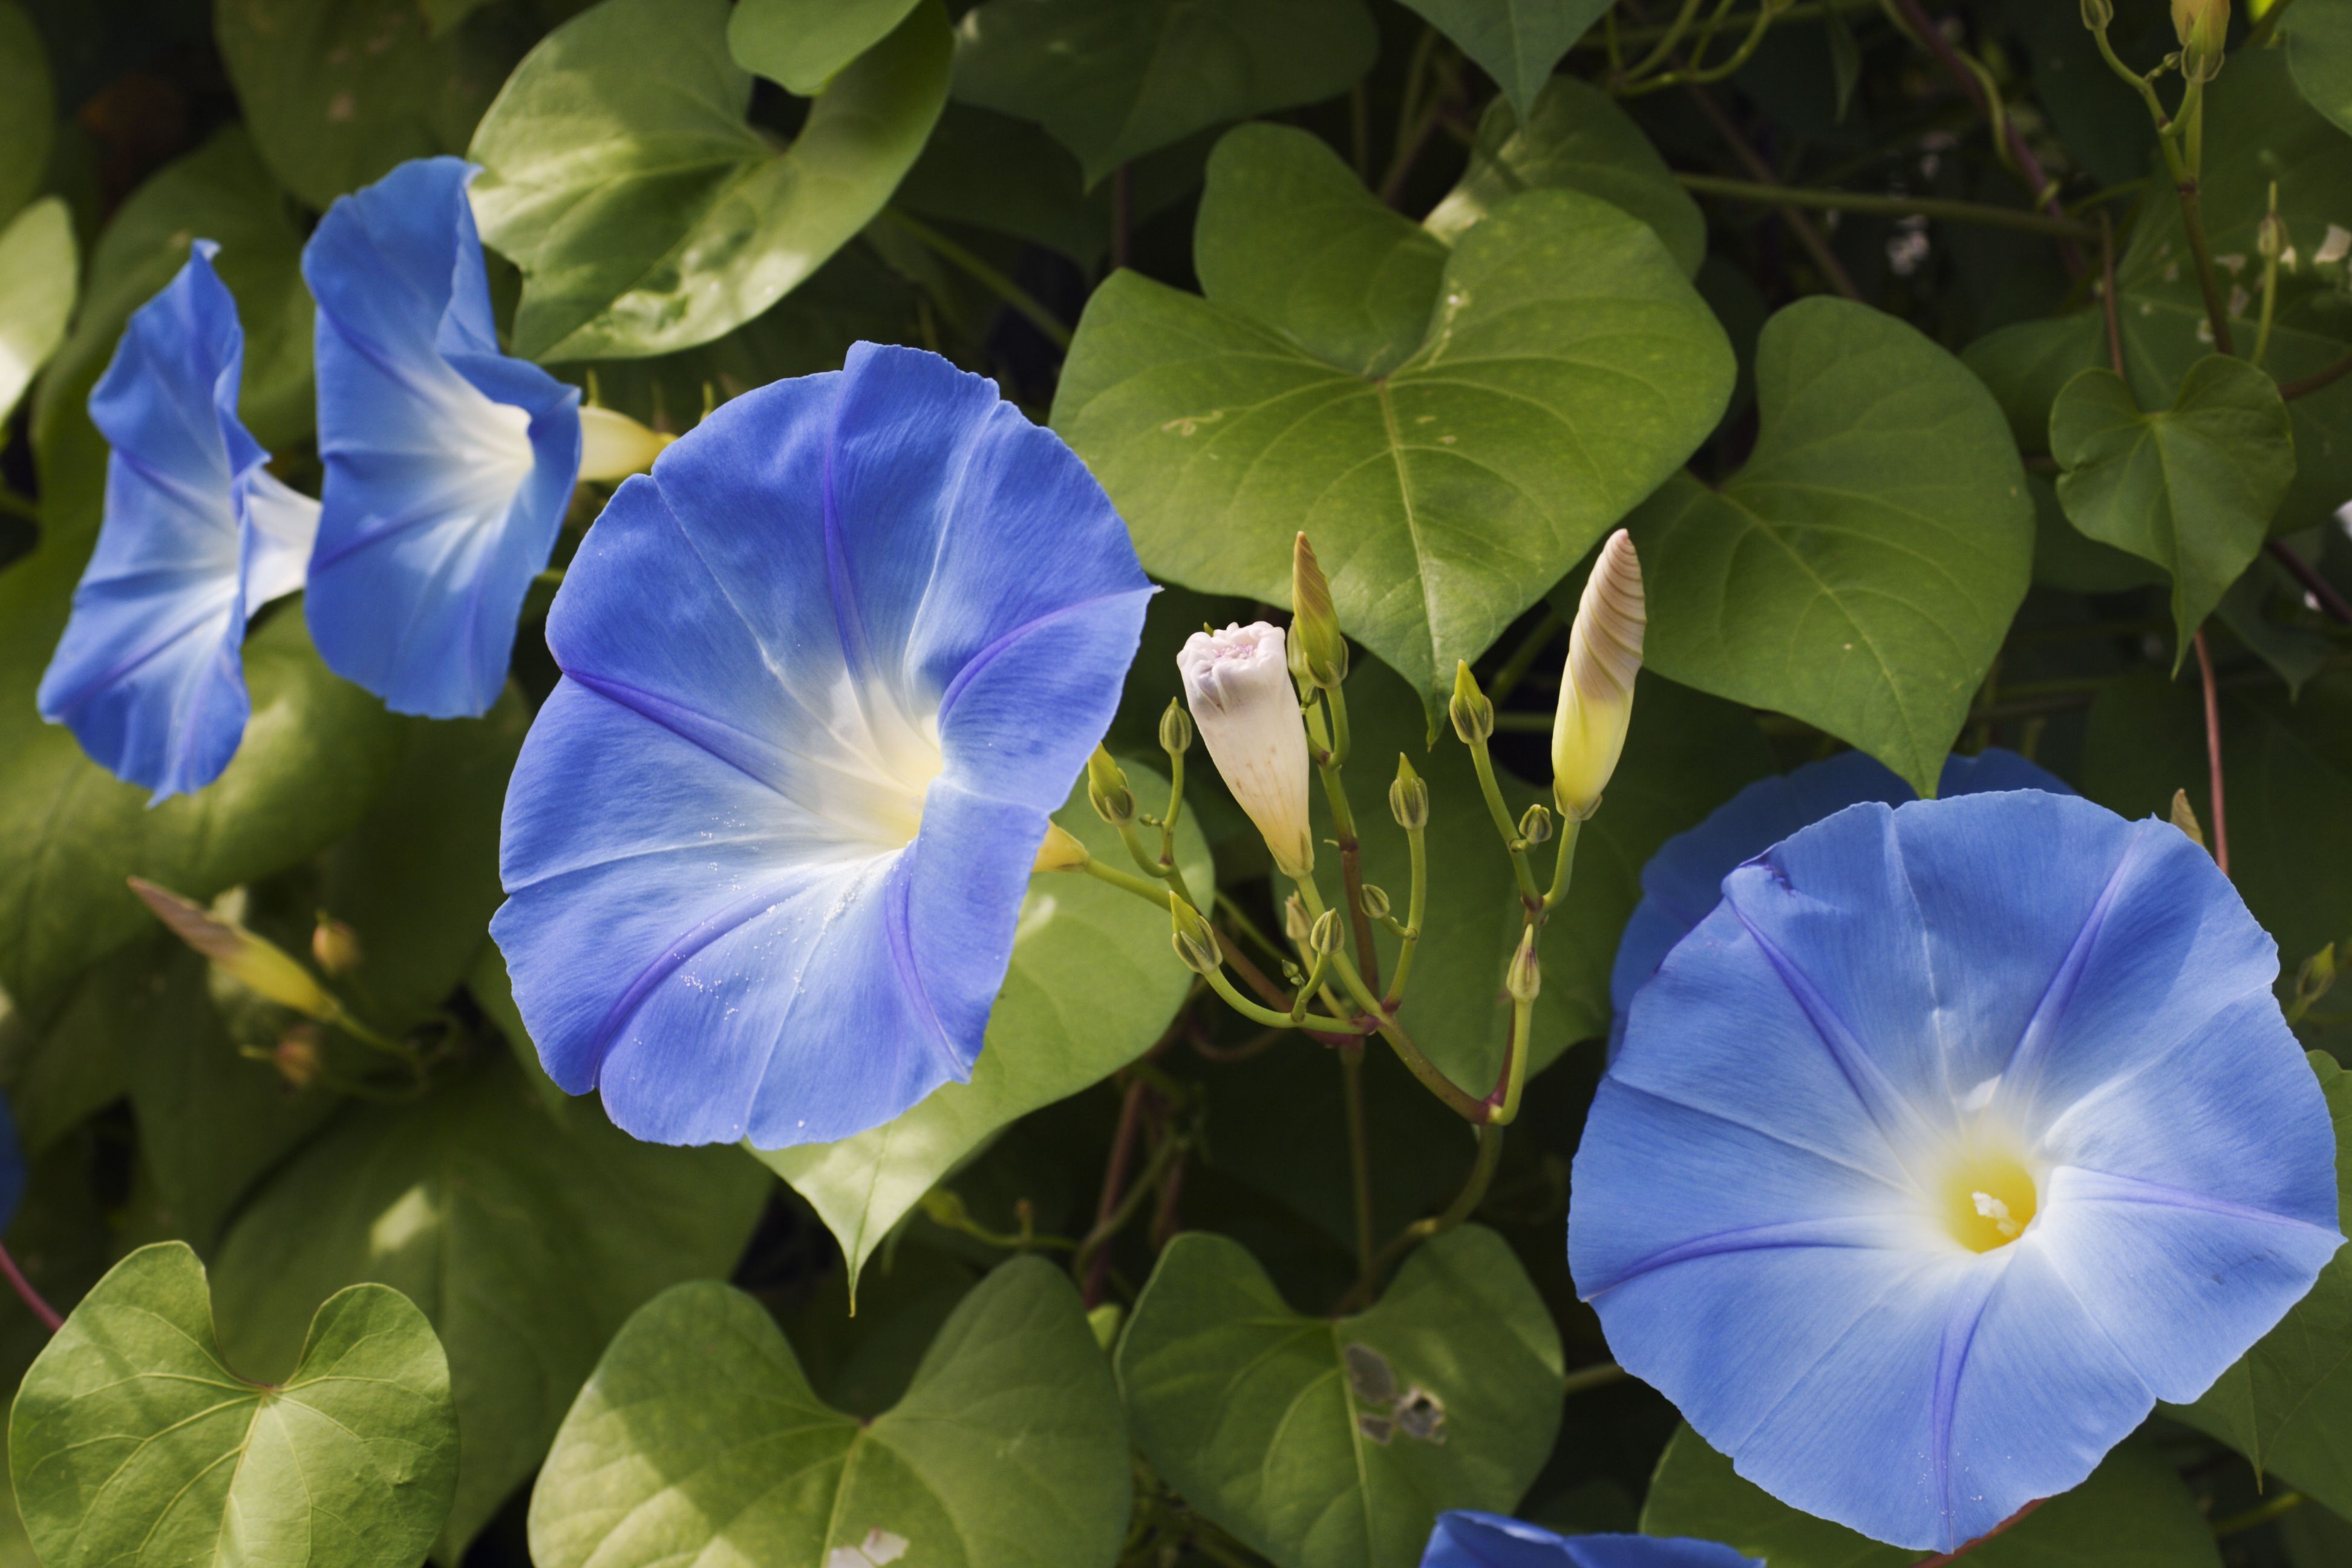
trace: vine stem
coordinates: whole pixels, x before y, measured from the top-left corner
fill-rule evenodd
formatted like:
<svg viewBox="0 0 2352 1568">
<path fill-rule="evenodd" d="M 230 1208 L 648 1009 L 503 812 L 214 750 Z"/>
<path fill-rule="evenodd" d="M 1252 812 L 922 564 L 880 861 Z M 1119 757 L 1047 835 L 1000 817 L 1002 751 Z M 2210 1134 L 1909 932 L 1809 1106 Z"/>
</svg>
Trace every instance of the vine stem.
<svg viewBox="0 0 2352 1568">
<path fill-rule="evenodd" d="M 2265 551 L 2294 577 L 2329 616 L 2339 624 L 2352 624 L 2352 605 L 2310 563 L 2282 541 L 2273 540 L 2266 543 Z M 2347 356 L 2347 364 L 2352 366 L 2352 356 Z"/>
<path fill-rule="evenodd" d="M 2103 208 L 2098 214 L 2102 255 L 2102 301 L 2112 371 L 2120 379 L 2126 374 L 2116 296 L 2116 251 L 2112 216 Z"/>
<path fill-rule="evenodd" d="M 1108 1285 L 1109 1250 L 1097 1240 L 1118 1212 L 1140 1125 L 1143 1100 L 1150 1085 L 1139 1077 L 1130 1083 L 1122 1103 L 1098 1203 L 1096 1226 L 1080 1246 L 1078 1258 L 1073 1261 L 1083 1268 L 1082 1301 L 1088 1310 L 1100 1304 Z"/>
<path fill-rule="evenodd" d="M 1842 298 L 1861 302 L 1862 292 L 1821 234 L 1799 208 L 1783 204 L 1778 210 L 1783 221 Z M 1739 133 L 1732 121 L 1704 87 L 1694 83 L 1686 85 L 1685 89 L 1742 165 L 1759 181 L 1775 184 L 1775 172 Z"/>
<path fill-rule="evenodd" d="M 1694 193 L 1754 200 L 1764 204 L 1901 216 L 1918 216 L 2074 239 L 2087 239 L 2098 232 L 2089 224 L 2074 218 L 1964 200 L 1874 195 L 1745 181 L 1677 172 L 1675 181 Z"/>
<path fill-rule="evenodd" d="M 1345 1102 L 1359 1272 L 1357 1290 L 1370 1294 L 1376 1255 L 1375 1219 L 1372 1204 L 1371 1165 L 1362 1078 L 1364 1051 L 1359 1044 L 1339 1047 Z"/>
<path fill-rule="evenodd" d="M 2279 390 L 2282 400 L 2290 401 L 2319 392 L 2352 372 L 2352 350 L 2329 365 L 2312 374 L 2281 384 Z"/>
<path fill-rule="evenodd" d="M 2215 863 L 2226 878 L 2230 873 L 2229 844 L 2224 801 L 2223 762 L 2216 678 L 2204 633 L 2200 627 L 2192 639 L 2200 670 L 2202 691 L 2209 761 L 2210 797 L 2212 820 Z"/>
<path fill-rule="evenodd" d="M 4 1245 L 0 1247 L 0 1269 L 21 1300 L 50 1332 L 54 1333 L 63 1326 L 64 1320 L 30 1282 Z"/>
<path fill-rule="evenodd" d="M 1380 1279 L 1414 1247 L 1463 1225 L 1483 1199 L 1493 1183 L 1506 1131 L 1501 1124 L 1487 1122 L 1476 1126 L 1477 1150 L 1469 1177 L 1444 1211 L 1439 1215 L 1414 1221 L 1380 1250 L 1361 1281 L 1344 1297 L 1335 1309 L 1342 1312 L 1369 1304 Z"/>
<path fill-rule="evenodd" d="M 1616 1362 L 1601 1362 L 1568 1372 L 1563 1378 L 1563 1394 L 1571 1395 L 1622 1381 L 1631 1375 Z"/>
</svg>

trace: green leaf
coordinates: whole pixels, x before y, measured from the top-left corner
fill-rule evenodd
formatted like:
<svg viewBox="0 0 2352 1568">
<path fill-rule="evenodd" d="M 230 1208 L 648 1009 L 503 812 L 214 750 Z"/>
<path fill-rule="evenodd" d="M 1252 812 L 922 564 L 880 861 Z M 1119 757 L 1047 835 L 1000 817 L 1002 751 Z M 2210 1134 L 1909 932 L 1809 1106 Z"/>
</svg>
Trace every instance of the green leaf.
<svg viewBox="0 0 2352 1568">
<path fill-rule="evenodd" d="M 464 18 L 436 16 L 413 0 L 223 0 L 215 9 L 215 28 L 221 57 L 259 152 L 280 181 L 314 209 L 373 182 L 405 160 L 462 152 L 485 109 L 533 35 L 525 17 L 508 5 Z"/>
<path fill-rule="evenodd" d="M 76 296 L 79 262 L 68 210 L 62 200 L 52 195 L 26 207 L 0 231 L 0 421 L 12 414 L 25 389 L 64 339 Z"/>
<path fill-rule="evenodd" d="M 289 1365 L 300 1341 L 303 1304 L 340 1287 L 369 1279 L 395 1286 L 421 1306 L 446 1344 L 466 1448 L 455 1501 L 437 1551 L 450 1562 L 540 1460 L 564 1410 L 607 1341 L 635 1309 L 672 1284 L 731 1269 L 770 1185 L 763 1173 L 734 1149 L 677 1150 L 638 1143 L 608 1126 L 589 1101 L 572 1102 L 559 1125 L 509 1059 L 495 1056 L 452 1071 L 421 1105 L 355 1105 L 277 1172 L 241 1211 L 214 1261 L 225 1345 L 233 1363 L 261 1373 Z"/>
<path fill-rule="evenodd" d="M 488 937 L 488 921 L 503 898 L 496 865 L 506 784 L 530 719 L 519 693 L 510 687 L 485 718 L 454 720 L 404 720 L 402 752 L 369 815 L 326 856 L 318 896 L 323 911 L 351 926 L 358 936 L 362 961 L 335 984 L 366 1022 L 397 1036 L 431 1017 L 465 977 Z"/>
<path fill-rule="evenodd" d="M 1757 358 L 1761 430 L 1748 463 L 1717 491 L 1677 474 L 1631 521 L 1650 595 L 1648 663 L 1664 676 L 1730 700 L 1788 712 L 1873 753 L 1925 795 L 1933 794 L 1940 769 L 2029 582 L 2034 520 L 2021 469 L 1997 405 L 1959 362 L 1896 319 L 1860 305 L 1822 298 L 1792 304 L 1767 323 Z"/>
<path fill-rule="evenodd" d="M 2067 516 L 2084 534 L 2164 567 L 2172 577 L 2171 605 L 2181 649 L 2262 548 L 2271 518 L 2292 482 L 2294 468 L 2292 420 L 2271 376 L 2242 360 L 2210 354 L 2192 365 L 2169 409 L 2142 413 L 2126 379 L 2106 369 L 2084 370 L 2066 384 L 2052 407 L 2050 446 L 2063 470 L 2055 489 Z"/>
<path fill-rule="evenodd" d="M 2338 1512 L 2352 1512 L 2352 1257 L 2340 1250 L 2311 1289 L 2277 1325 L 2193 1405 L 2167 1410 L 2234 1447 L 2256 1466 Z M 2315 1051 L 2308 1057 L 2326 1093 L 2336 1132 L 2340 1208 L 2352 1215 L 2352 1079 L 2332 1057 Z"/>
<path fill-rule="evenodd" d="M 1573 189 L 1609 202 L 1652 227 L 1686 276 L 1695 276 L 1706 255 L 1706 232 L 1704 216 L 1644 133 L 1608 94 L 1571 77 L 1552 79 L 1524 120 L 1501 100 L 1489 105 L 1479 124 L 1467 168 L 1453 191 L 1428 215 L 1426 227 L 1450 243 L 1496 206 L 1525 189 Z"/>
<path fill-rule="evenodd" d="M 446 1359 L 422 1313 L 396 1291 L 368 1284 L 333 1294 L 310 1320 L 292 1373 L 278 1385 L 253 1384 L 231 1371 L 216 1340 L 204 1267 L 184 1245 L 165 1242 L 132 1252 L 86 1296 L 27 1373 L 10 1416 L 11 1474 L 28 1534 L 50 1568 L 122 1563 L 265 1562 L 292 1568 L 412 1568 L 431 1543 L 449 1506 L 457 1469 L 458 1436 Z"/>
<path fill-rule="evenodd" d="M 1560 1422 L 1561 1349 L 1550 1315 L 1507 1246 L 1492 1232 L 1469 1225 L 1431 1240 L 1410 1257 L 1380 1302 L 1366 1313 L 1335 1319 L 1294 1313 L 1244 1247 L 1202 1231 L 1179 1235 L 1164 1250 L 1119 1344 L 1116 1363 L 1135 1441 L 1159 1474 L 1197 1510 L 1283 1568 L 1406 1568 L 1418 1562 L 1437 1512 L 1450 1508 L 1510 1512 L 1548 1458 Z"/>
<path fill-rule="evenodd" d="M 923 0 L 888 37 L 845 68 L 811 105 L 799 135 L 782 151 L 744 120 L 753 80 L 728 54 L 726 0 L 605 0 L 551 33 L 518 67 L 477 130 L 469 155 L 486 169 L 471 191 L 485 241 L 520 265 L 525 283 L 513 330 L 516 353 L 544 361 L 649 356 L 702 344 L 754 318 L 806 279 L 877 214 L 921 149 L 946 96 L 951 39 L 936 0 Z"/>
<path fill-rule="evenodd" d="M 787 91 L 805 99 L 818 96 L 839 72 L 896 29 L 920 0 L 740 0 L 729 21 L 726 42 L 738 65 L 782 85 Z"/>
<path fill-rule="evenodd" d="M 95 529 L 102 500 L 107 445 L 89 419 L 85 404 L 131 312 L 164 287 L 185 262 L 193 237 L 209 237 L 222 245 L 216 268 L 236 300 L 245 340 L 239 416 L 263 447 L 275 449 L 300 441 L 313 427 L 311 344 L 315 311 L 299 268 L 302 236 L 243 129 L 232 126 L 142 183 L 122 205 L 97 242 L 75 326 L 43 379 L 35 399 L 33 426 L 44 520 L 53 531 Z"/>
<path fill-rule="evenodd" d="M 1373 65 L 1379 36 L 1360 0 L 990 0 L 968 12 L 958 26 L 953 92 L 959 100 L 1039 122 L 1079 160 L 1089 189 L 1124 163 L 1212 126 L 1344 93 Z"/>
<path fill-rule="evenodd" d="M 2278 23 L 2289 70 L 2305 100 L 2346 132 L 2352 132 L 2352 12 L 2340 5 L 2315 4 L 2289 9 Z"/>
<path fill-rule="evenodd" d="M 202 791 L 150 807 L 146 790 L 117 780 L 84 755 L 69 731 L 40 721 L 33 695 L 61 630 L 89 540 L 53 542 L 0 575 L 0 986 L 28 1009 L 46 1009 L 79 969 L 153 924 L 124 880 L 135 874 L 201 900 L 307 858 L 351 829 L 371 803 L 396 752 L 400 726 L 372 696 L 329 673 L 309 641 L 299 603 L 280 605 L 253 632 L 242 652 L 253 710 L 237 753 L 219 778 Z"/>
<path fill-rule="evenodd" d="M 1552 71 L 1568 50 L 1609 7 L 1612 0 L 1404 0 L 1409 6 L 1447 37 L 1497 83 L 1509 107 L 1524 119 L 1550 79 Z"/>
<path fill-rule="evenodd" d="M 1435 714 L 1457 660 L 1474 658 L 1710 432 L 1734 379 L 1734 360 L 1720 328 L 1651 231 L 1610 205 L 1574 192 L 1526 193 L 1467 231 L 1447 258 L 1419 348 L 1377 379 L 1312 352 L 1347 307 L 1317 292 L 1316 279 L 1340 273 L 1330 256 L 1246 289 L 1249 302 L 1284 301 L 1280 317 L 1264 320 L 1225 298 L 1197 299 L 1129 273 L 1114 274 L 1090 299 L 1060 383 L 1053 423 L 1088 463 L 1128 520 L 1148 569 L 1195 589 L 1287 603 L 1294 533 L 1307 531 L 1329 575 L 1342 627 L 1414 684 Z M 1203 223 L 1198 269 L 1206 279 L 1230 275 L 1217 230 Z"/>
<path fill-rule="evenodd" d="M 2053 483 L 2045 475 L 2028 471 L 2026 483 L 2035 507 L 2036 527 L 2032 575 L 2034 585 L 2076 594 L 2109 594 L 2163 584 L 2163 571 L 2135 556 L 2087 537 L 2066 519 Z"/>
<path fill-rule="evenodd" d="M 1969 1568 L 2220 1568 L 2221 1560 L 2206 1521 L 2172 1468 L 2156 1450 L 2128 1444 L 2112 1452 L 2083 1486 L 2042 1503 L 2032 1514 L 1968 1551 Z M 1640 1526 L 1649 1535 L 1696 1537 L 1723 1542 L 1777 1568 L 1909 1568 L 1919 1561 L 1918 1552 L 1879 1543 L 1853 1531 L 1790 1508 L 1736 1474 L 1731 1464 L 1685 1426 L 1678 1429 L 1657 1467 Z"/>
<path fill-rule="evenodd" d="M 898 1560 L 951 1568 L 1024 1568 L 1045 1563 L 1105 1568 L 1118 1556 L 1129 1515 L 1129 1459 L 1117 1391 L 1068 1279 L 1042 1258 L 1004 1263 L 965 1298 L 934 1340 L 903 1400 L 868 1423 L 832 1409 L 817 1399 L 782 1333 L 759 1300 L 717 1282 L 681 1285 L 642 1309 L 614 1340 L 565 1420 L 532 1496 L 530 1550 L 541 1568 L 646 1568 L 693 1559 L 805 1568 L 866 1568 Z"/>
<path fill-rule="evenodd" d="M 2305 104 L 2287 79 L 2281 50 L 2236 55 L 2207 90 L 2205 152 L 2200 184 L 2202 212 L 2239 354 L 2250 354 L 2257 334 L 2263 268 L 2255 236 L 2274 183 L 2294 260 L 2281 266 L 2274 331 L 2263 368 L 2283 384 L 2317 374 L 2352 350 L 2352 311 L 2344 307 L 2352 281 L 2352 220 L 2342 194 L 2352 187 L 2352 139 Z M 2160 178 L 2118 268 L 2117 304 L 2126 375 L 2139 407 L 2165 407 L 2194 364 L 2215 351 L 2180 214 Z M 2062 319 L 2007 326 L 1969 346 L 1968 363 L 1994 387 L 2025 451 L 2043 449 L 2052 401 L 2074 373 L 2110 363 L 2102 311 L 2094 308 Z M 2286 404 L 2294 421 L 2295 480 L 2271 523 L 2275 536 L 2326 523 L 2352 489 L 2352 377 Z"/>
<path fill-rule="evenodd" d="M 890 1122 L 839 1142 L 754 1152 L 814 1207 L 841 1245 L 854 1300 L 856 1276 L 890 1231 L 935 1184 L 1019 1116 L 1079 1091 L 1130 1063 L 1159 1037 L 1189 992 L 1192 976 L 1169 952 L 1167 915 L 1132 895 L 1081 873 L 1048 872 L 1034 877 L 1019 919 L 1008 977 L 991 1014 L 983 1049 L 968 1084 L 947 1084 Z M 1133 868 L 1118 834 L 1092 810 L 1082 777 L 1054 820 L 1108 865 Z M 1205 905 L 1214 891 L 1207 846 L 1189 813 L 1180 820 L 1178 862 L 1194 896 Z M 1129 761 L 1126 771 L 1146 810 L 1165 805 L 1167 780 L 1149 767 Z M 1158 830 L 1141 829 L 1156 849 Z"/>
<path fill-rule="evenodd" d="M 0 223 L 14 216 L 41 187 L 54 132 L 56 107 L 47 53 L 38 32 L 26 12 L 14 0 L 0 0 Z"/>
</svg>

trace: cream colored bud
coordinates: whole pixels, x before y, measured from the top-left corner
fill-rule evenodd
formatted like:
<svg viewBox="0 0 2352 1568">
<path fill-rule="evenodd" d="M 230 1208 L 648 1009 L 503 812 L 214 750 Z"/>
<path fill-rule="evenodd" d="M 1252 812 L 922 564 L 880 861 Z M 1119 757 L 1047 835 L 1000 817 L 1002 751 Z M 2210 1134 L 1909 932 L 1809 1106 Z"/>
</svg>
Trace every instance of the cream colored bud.
<svg viewBox="0 0 2352 1568">
<path fill-rule="evenodd" d="M 1640 563 L 1629 534 L 1621 529 L 1605 542 L 1584 590 L 1572 627 L 1551 742 L 1555 800 L 1563 816 L 1580 822 L 1594 812 L 1622 755 L 1642 658 L 1646 614 Z"/>
<path fill-rule="evenodd" d="M 322 1021 L 334 1022 L 341 1017 L 341 1006 L 299 962 L 271 942 L 230 921 L 219 919 L 204 906 L 135 876 L 128 883 L 151 910 L 183 941 L 237 982 L 266 999 Z"/>
<path fill-rule="evenodd" d="M 649 469 L 659 453 L 677 438 L 673 436 L 656 432 L 616 410 L 585 405 L 580 409 L 583 450 L 579 480 L 610 482 Z"/>
<path fill-rule="evenodd" d="M 1034 873 L 1081 869 L 1091 861 L 1091 854 L 1081 841 L 1057 825 L 1049 822 L 1033 867 Z"/>
<path fill-rule="evenodd" d="M 1305 730 L 1287 668 L 1285 633 L 1262 621 L 1247 626 L 1230 626 L 1222 632 L 1193 634 L 1177 658 L 1193 721 L 1227 788 L 1263 837 L 1279 869 L 1296 880 L 1311 873 L 1314 858 L 1308 805 L 1310 763 Z"/>
<path fill-rule="evenodd" d="M 349 973 L 362 963 L 363 950 L 358 934 L 352 927 L 320 911 L 310 940 L 313 958 L 328 974 L 338 976 Z"/>
<path fill-rule="evenodd" d="M 1296 944 L 1303 944 L 1307 941 L 1312 922 L 1307 913 L 1304 900 L 1297 892 L 1292 892 L 1286 900 L 1284 908 L 1286 937 Z"/>
</svg>

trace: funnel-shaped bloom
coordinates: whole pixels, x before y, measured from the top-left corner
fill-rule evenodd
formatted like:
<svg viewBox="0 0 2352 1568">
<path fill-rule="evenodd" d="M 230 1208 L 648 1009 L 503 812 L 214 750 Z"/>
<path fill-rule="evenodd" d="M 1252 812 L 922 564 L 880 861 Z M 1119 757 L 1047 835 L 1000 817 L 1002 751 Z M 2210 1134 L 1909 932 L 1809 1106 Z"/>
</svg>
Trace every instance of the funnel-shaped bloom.
<svg viewBox="0 0 2352 1568">
<path fill-rule="evenodd" d="M 317 503 L 295 493 L 265 470 L 268 458 L 236 416 L 244 342 L 234 300 L 210 265 L 217 246 L 200 239 L 173 281 L 132 315 L 108 368 L 89 396 L 90 418 L 110 444 L 102 525 L 63 637 L 37 691 L 42 717 L 68 726 L 90 756 L 119 777 L 151 789 L 153 802 L 202 788 L 221 773 L 238 747 L 251 708 L 240 654 L 249 616 L 264 605 L 300 587 L 319 516 Z"/>
<path fill-rule="evenodd" d="M 1009 961 L 1018 910 L 1045 827 L 1111 719 L 1150 593 L 1119 517 L 1073 453 L 975 378 L 923 352 L 860 344 L 843 371 L 771 384 L 729 403 L 618 491 L 575 558 L 549 619 L 549 643 L 565 673 L 528 736 L 506 800 L 500 869 L 510 898 L 493 922 L 522 1015 L 551 1077 L 573 1093 L 598 1086 L 616 1123 L 643 1139 L 684 1143 L 744 1139 L 766 1148 L 840 1139 L 893 1118 L 944 1081 L 967 1079 Z"/>
<path fill-rule="evenodd" d="M 1299 705 L 1288 669 L 1285 632 L 1265 622 L 1192 635 L 1177 656 L 1180 672 L 1197 730 L 1227 787 L 1259 831 L 1282 872 L 1295 879 L 1307 875 L 1314 862 L 1308 805 L 1310 763 Z"/>
<path fill-rule="evenodd" d="M 1728 1546 L 1703 1540 L 1611 1533 L 1567 1537 L 1523 1521 L 1482 1512 L 1456 1510 L 1440 1514 L 1420 1568 L 1763 1568 L 1762 1564 Z"/>
<path fill-rule="evenodd" d="M 1916 797 L 1908 784 L 1865 752 L 1847 752 L 1748 784 L 1693 827 L 1666 840 L 1645 865 L 1640 878 L 1643 896 L 1622 933 L 1611 977 L 1612 1056 L 1622 1040 L 1627 1015 L 1634 995 L 1676 943 L 1717 905 L 1723 878 L 1733 868 L 1805 826 L 1849 805 L 1872 801 L 1895 805 Z M 1938 781 L 1939 797 L 2024 788 L 2071 795 L 2068 785 L 2018 754 L 1995 747 L 1977 755 L 1948 756 Z"/>
<path fill-rule="evenodd" d="M 474 170 L 458 159 L 443 157 L 405 163 L 368 188 L 336 200 L 304 250 L 301 268 L 318 306 L 315 345 L 320 448 L 326 466 L 321 519 L 306 603 L 312 638 L 330 668 L 382 697 L 394 710 L 446 718 L 485 713 L 503 689 L 524 593 L 549 559 L 583 461 L 579 393 L 534 365 L 499 353 L 491 315 L 483 255 L 465 190 Z"/>
<path fill-rule="evenodd" d="M 2276 949 L 2206 854 L 2163 821 L 2129 822 L 2074 797 L 2018 792 L 1848 809 L 1803 830 L 1724 879 L 1722 901 L 1673 952 L 1634 1002 L 1623 1047 L 1597 1094 L 1572 1172 L 1570 1264 L 1622 1364 L 1662 1391 L 1740 1473 L 1793 1506 L 1911 1549 L 1951 1551 L 2035 1500 L 2072 1489 L 2162 1400 L 2193 1401 L 2305 1292 L 2338 1244 L 2333 1134 L 2322 1094 L 2272 994 Z"/>
</svg>

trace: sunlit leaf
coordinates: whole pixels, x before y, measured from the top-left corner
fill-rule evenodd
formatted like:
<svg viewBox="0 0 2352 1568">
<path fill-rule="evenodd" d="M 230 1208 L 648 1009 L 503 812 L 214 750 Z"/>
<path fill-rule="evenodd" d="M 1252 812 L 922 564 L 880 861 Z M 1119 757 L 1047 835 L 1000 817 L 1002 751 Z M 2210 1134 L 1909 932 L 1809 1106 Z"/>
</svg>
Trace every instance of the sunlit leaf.
<svg viewBox="0 0 2352 1568">
<path fill-rule="evenodd" d="M 49 196 L 22 210 L 0 230 L 0 420 L 11 414 L 27 385 L 64 339 L 76 296 L 78 257 L 68 210 L 61 200 Z"/>
<path fill-rule="evenodd" d="M 822 91 L 835 75 L 892 32 L 920 0 L 740 0 L 728 22 L 728 46 L 738 65 L 778 83 L 798 97 L 813 98 Z"/>
</svg>

